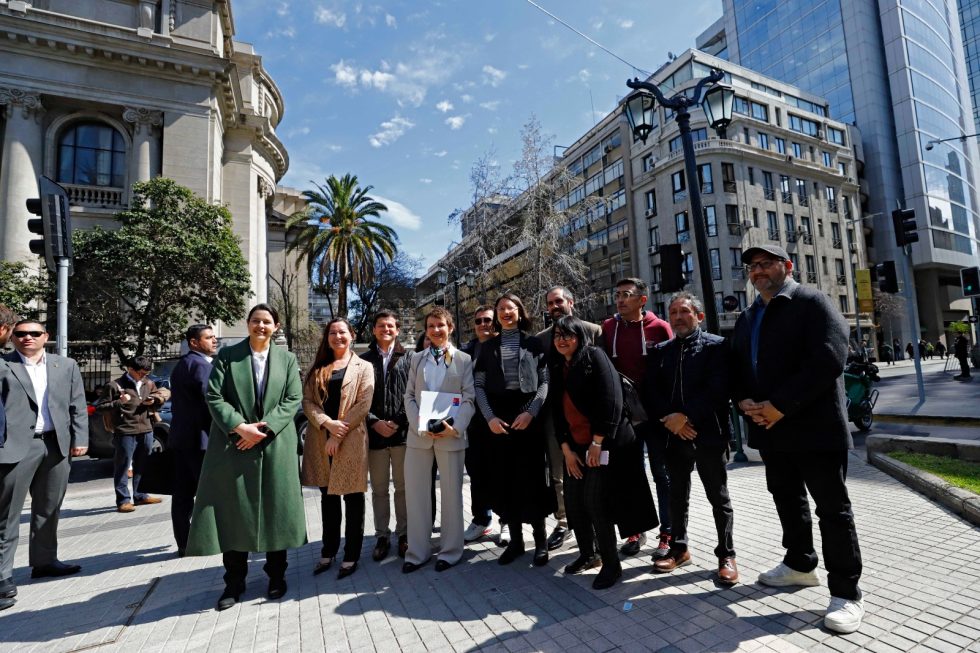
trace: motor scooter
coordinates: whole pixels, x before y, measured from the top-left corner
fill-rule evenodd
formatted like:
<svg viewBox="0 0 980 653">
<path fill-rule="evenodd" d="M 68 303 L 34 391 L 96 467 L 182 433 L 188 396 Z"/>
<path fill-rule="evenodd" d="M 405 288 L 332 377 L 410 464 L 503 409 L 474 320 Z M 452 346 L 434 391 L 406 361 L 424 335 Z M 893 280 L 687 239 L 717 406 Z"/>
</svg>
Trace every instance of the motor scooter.
<svg viewBox="0 0 980 653">
<path fill-rule="evenodd" d="M 875 364 L 857 360 L 849 362 L 844 372 L 845 389 L 847 400 L 848 419 L 862 432 L 868 432 L 871 428 L 873 420 L 873 409 L 877 401 L 879 393 L 873 386 L 874 383 L 880 381 L 879 370 Z"/>
</svg>

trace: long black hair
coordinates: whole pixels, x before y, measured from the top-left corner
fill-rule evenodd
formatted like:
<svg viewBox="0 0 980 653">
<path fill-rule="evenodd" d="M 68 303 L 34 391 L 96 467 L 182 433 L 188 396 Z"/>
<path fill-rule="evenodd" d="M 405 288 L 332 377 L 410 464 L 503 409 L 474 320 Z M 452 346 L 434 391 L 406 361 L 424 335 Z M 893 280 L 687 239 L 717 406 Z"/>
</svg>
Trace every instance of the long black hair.
<svg viewBox="0 0 980 653">
<path fill-rule="evenodd" d="M 559 318 L 555 321 L 552 333 L 567 336 L 574 336 L 578 342 L 577 348 L 570 362 L 573 365 L 578 362 L 591 342 L 590 336 L 586 330 L 584 322 L 574 315 L 566 315 Z"/>
</svg>

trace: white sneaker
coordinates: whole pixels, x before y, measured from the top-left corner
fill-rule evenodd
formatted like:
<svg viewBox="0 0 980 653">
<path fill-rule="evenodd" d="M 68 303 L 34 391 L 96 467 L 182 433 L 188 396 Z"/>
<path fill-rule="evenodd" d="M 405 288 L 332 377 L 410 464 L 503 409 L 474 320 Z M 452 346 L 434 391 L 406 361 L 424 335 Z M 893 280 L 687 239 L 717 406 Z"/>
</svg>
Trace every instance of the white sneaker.
<svg viewBox="0 0 980 653">
<path fill-rule="evenodd" d="M 832 597 L 824 619 L 824 626 L 831 631 L 843 634 L 853 633 L 859 629 L 864 615 L 863 599 L 855 601 L 837 597 Z"/>
<path fill-rule="evenodd" d="M 492 525 L 480 525 L 475 522 L 471 522 L 464 532 L 464 541 L 468 543 L 476 541 L 486 536 L 492 535 L 494 531 Z"/>
<path fill-rule="evenodd" d="M 498 546 L 507 546 L 510 542 L 510 532 L 508 524 L 501 524 L 500 533 L 498 540 Z"/>
<path fill-rule="evenodd" d="M 797 586 L 816 586 L 820 585 L 820 581 L 815 571 L 805 572 L 797 571 L 780 562 L 775 568 L 761 573 L 758 578 L 759 582 L 765 585 L 774 587 Z"/>
</svg>

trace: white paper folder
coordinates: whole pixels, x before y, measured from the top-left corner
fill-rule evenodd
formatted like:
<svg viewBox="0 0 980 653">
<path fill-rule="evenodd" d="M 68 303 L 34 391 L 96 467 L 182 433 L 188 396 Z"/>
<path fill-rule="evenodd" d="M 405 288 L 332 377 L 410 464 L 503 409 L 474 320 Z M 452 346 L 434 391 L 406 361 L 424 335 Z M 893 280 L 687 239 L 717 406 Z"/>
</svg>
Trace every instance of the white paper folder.
<svg viewBox="0 0 980 653">
<path fill-rule="evenodd" d="M 419 403 L 419 421 L 418 430 L 422 432 L 428 430 L 428 422 L 432 419 L 444 420 L 450 417 L 455 418 L 459 411 L 462 399 L 462 395 L 458 393 L 450 393 L 430 391 L 422 391 Z"/>
</svg>

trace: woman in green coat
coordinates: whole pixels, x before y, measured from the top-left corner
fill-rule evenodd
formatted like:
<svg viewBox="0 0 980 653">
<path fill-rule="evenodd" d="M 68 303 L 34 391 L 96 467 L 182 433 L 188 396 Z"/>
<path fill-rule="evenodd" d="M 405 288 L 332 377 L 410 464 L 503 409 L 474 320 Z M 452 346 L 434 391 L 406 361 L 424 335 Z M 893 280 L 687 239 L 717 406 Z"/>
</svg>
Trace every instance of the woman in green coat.
<svg viewBox="0 0 980 653">
<path fill-rule="evenodd" d="M 296 356 L 270 342 L 279 325 L 277 311 L 266 304 L 257 304 L 248 314 L 248 339 L 219 351 L 214 361 L 208 389 L 208 402 L 213 421 L 194 508 L 187 550 L 188 556 L 223 554 L 225 589 L 217 605 L 218 611 L 232 607 L 244 592 L 249 552 L 266 552 L 265 571 L 269 577 L 268 598 L 277 599 L 285 594 L 286 550 L 307 544 L 304 509 L 299 476 L 298 445 L 294 419 L 303 397 Z"/>
</svg>

